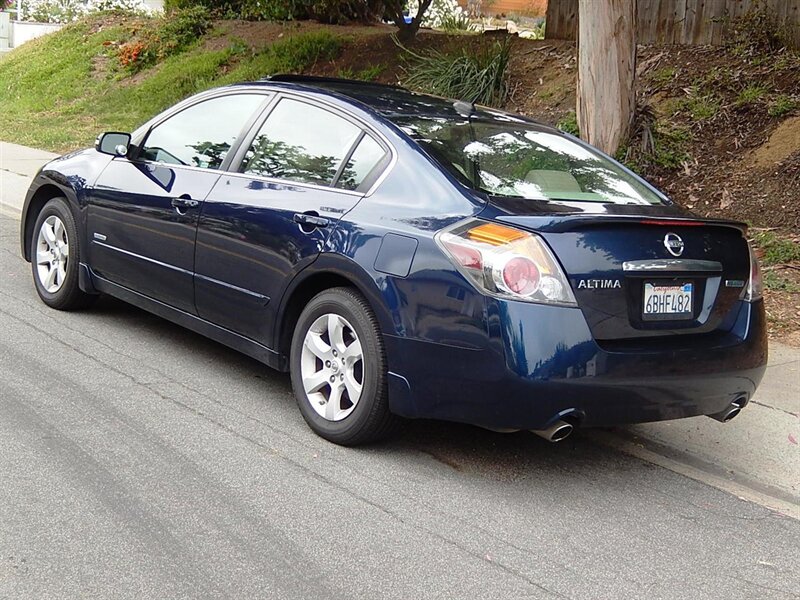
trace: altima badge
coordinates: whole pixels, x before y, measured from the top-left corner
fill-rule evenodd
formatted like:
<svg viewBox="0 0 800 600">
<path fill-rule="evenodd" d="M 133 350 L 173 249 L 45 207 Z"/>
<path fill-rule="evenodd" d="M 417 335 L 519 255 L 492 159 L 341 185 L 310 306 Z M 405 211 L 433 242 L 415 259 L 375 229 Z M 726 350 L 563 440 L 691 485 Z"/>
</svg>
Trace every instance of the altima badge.
<svg viewBox="0 0 800 600">
<path fill-rule="evenodd" d="M 677 257 L 681 256 L 684 250 L 684 243 L 680 236 L 670 232 L 665 235 L 663 243 L 668 252 L 674 256 Z"/>
</svg>

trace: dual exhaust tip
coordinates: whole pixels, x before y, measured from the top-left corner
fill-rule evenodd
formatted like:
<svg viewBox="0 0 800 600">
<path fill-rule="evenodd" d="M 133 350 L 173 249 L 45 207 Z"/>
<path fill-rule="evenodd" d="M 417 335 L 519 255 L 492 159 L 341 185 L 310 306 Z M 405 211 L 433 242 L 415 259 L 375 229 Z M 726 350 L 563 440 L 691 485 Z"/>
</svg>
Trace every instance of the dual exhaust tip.
<svg viewBox="0 0 800 600">
<path fill-rule="evenodd" d="M 548 441 L 554 443 L 562 441 L 572 434 L 574 430 L 574 425 L 564 420 L 558 419 L 545 429 L 537 430 L 531 430 L 531 432 Z M 723 423 L 727 423 L 739 415 L 744 407 L 747 403 L 747 397 L 739 397 L 730 403 L 726 409 L 718 413 L 712 414 L 707 416 Z"/>
</svg>

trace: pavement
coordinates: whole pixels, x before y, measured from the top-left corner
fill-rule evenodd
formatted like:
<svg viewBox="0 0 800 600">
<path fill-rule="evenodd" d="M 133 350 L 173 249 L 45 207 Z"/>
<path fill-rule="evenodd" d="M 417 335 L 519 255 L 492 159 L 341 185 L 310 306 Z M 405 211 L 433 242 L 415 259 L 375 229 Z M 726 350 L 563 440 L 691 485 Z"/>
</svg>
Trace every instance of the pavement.
<svg viewBox="0 0 800 600">
<path fill-rule="evenodd" d="M 21 211 L 27 190 L 31 180 L 42 165 L 58 156 L 57 154 L 0 141 L 0 212 L 9 215 L 15 215 Z"/>
<path fill-rule="evenodd" d="M 27 182 L 47 155 L 0 143 L 0 512 L 0 598 L 54 597 L 189 598 L 207 597 L 354 598 L 798 598 L 800 530 L 799 460 L 800 350 L 772 343 L 768 374 L 751 404 L 726 426 L 705 417 L 606 430 L 581 431 L 562 444 L 551 445 L 528 433 L 501 435 L 466 426 L 414 421 L 400 437 L 379 446 L 354 450 L 329 445 L 308 430 L 293 401 L 288 378 L 226 348 L 123 303 L 104 297 L 90 312 L 66 313 L 49 310 L 35 297 L 29 266 L 19 257 L 17 213 Z"/>
</svg>

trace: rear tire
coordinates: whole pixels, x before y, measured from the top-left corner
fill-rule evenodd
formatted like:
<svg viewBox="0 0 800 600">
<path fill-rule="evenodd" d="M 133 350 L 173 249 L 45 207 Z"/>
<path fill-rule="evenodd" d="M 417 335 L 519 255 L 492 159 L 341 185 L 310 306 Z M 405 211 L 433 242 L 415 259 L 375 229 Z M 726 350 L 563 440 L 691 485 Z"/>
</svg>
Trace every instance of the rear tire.
<svg viewBox="0 0 800 600">
<path fill-rule="evenodd" d="M 401 419 L 389 412 L 387 381 L 387 361 L 377 320 L 369 305 L 362 296 L 350 288 L 341 287 L 324 291 L 313 298 L 301 313 L 293 336 L 290 360 L 292 385 L 301 413 L 312 430 L 325 439 L 340 445 L 353 446 L 372 442 L 386 437 L 396 429 Z"/>
<path fill-rule="evenodd" d="M 52 308 L 59 310 L 74 310 L 89 307 L 97 297 L 86 293 L 79 288 L 79 265 L 82 254 L 79 237 L 74 217 L 65 198 L 53 198 L 45 205 L 37 217 L 30 243 L 30 253 L 33 278 L 37 293 L 43 302 Z"/>
</svg>

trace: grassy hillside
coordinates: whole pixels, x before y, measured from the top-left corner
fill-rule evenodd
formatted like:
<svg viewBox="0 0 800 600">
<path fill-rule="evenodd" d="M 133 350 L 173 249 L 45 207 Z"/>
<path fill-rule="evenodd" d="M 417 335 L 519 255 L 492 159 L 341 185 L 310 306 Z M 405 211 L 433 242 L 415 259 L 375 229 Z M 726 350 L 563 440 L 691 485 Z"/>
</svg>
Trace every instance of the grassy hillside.
<svg viewBox="0 0 800 600">
<path fill-rule="evenodd" d="M 128 20 L 104 17 L 70 25 L 58 33 L 29 43 L 0 59 L 0 139 L 56 151 L 65 151 L 89 144 L 99 132 L 106 130 L 131 130 L 155 114 L 191 94 L 219 85 L 258 78 L 277 72 L 301 72 L 318 61 L 332 58 L 340 49 L 342 39 L 327 31 L 315 31 L 288 36 L 257 50 L 234 36 L 219 38 L 221 31 L 209 26 L 205 35 L 188 44 L 176 46 L 154 65 L 137 71 L 120 64 L 121 49 L 146 31 L 159 31 L 158 20 Z M 214 49 L 207 47 L 209 39 L 217 42 Z"/>
</svg>

